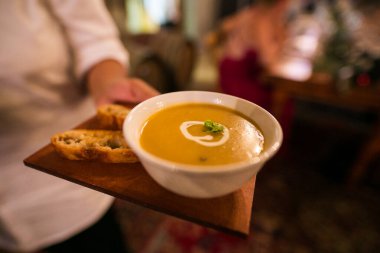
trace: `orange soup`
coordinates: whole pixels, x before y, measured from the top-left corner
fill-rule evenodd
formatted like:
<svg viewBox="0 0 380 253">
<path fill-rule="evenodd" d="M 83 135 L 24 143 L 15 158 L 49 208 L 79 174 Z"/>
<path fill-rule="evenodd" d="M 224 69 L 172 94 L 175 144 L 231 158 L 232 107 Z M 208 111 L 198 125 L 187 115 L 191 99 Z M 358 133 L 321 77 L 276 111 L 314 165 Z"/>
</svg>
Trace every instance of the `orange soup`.
<svg viewBox="0 0 380 253">
<path fill-rule="evenodd" d="M 150 117 L 146 122 L 142 130 L 140 142 L 142 146 L 145 150 L 158 157 L 175 162 L 196 165 L 220 165 L 239 162 L 246 161 L 258 156 L 262 152 L 264 145 L 264 138 L 258 127 L 244 116 L 236 111 L 222 106 L 203 103 L 190 103 L 188 104 L 181 104 L 172 106 L 159 111 Z"/>
</svg>

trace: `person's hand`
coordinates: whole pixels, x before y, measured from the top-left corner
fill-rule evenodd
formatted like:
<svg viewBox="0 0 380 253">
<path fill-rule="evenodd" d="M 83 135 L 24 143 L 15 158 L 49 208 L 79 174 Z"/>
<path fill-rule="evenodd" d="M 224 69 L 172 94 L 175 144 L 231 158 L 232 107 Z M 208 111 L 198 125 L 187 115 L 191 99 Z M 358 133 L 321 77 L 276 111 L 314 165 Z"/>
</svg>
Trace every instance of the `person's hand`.
<svg viewBox="0 0 380 253">
<path fill-rule="evenodd" d="M 118 102 L 137 103 L 159 94 L 158 92 L 141 79 L 133 78 L 120 78 L 112 81 L 108 83 L 103 84 L 99 83 L 93 88 L 91 93 L 96 105 L 99 106 L 104 104 L 108 104 Z"/>
<path fill-rule="evenodd" d="M 89 90 L 97 107 L 101 105 L 118 102 L 131 103 L 137 103 L 159 94 L 160 93 L 141 79 L 127 77 L 124 68 L 119 63 L 110 60 L 102 62 L 93 67 L 89 72 L 87 82 Z"/>
</svg>

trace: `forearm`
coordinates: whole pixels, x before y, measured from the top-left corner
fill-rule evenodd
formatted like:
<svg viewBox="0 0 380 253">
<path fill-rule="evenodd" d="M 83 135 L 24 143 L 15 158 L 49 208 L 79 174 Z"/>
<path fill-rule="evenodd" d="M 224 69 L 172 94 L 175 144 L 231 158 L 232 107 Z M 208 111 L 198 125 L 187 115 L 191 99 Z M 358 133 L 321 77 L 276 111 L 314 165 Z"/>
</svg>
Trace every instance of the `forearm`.
<svg viewBox="0 0 380 253">
<path fill-rule="evenodd" d="M 127 73 L 127 71 L 125 67 L 118 62 L 114 60 L 104 60 L 97 64 L 92 67 L 89 71 L 87 75 L 87 87 L 89 88 L 90 92 L 97 88 L 97 84 L 101 83 L 105 83 L 122 78 L 126 77 Z"/>
<path fill-rule="evenodd" d="M 96 104 L 98 104 L 99 99 L 105 94 L 108 85 L 112 83 L 122 79 L 126 77 L 127 73 L 125 67 L 118 62 L 114 60 L 105 60 L 98 63 L 91 68 L 87 74 L 86 81 L 87 87 Z"/>
</svg>

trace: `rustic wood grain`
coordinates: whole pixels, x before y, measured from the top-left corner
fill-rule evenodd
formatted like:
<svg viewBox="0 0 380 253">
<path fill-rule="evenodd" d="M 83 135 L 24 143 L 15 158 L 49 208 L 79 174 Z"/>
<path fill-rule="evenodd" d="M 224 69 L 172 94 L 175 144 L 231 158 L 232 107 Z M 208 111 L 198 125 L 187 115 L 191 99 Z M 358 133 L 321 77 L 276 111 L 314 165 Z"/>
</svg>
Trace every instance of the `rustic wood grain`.
<svg viewBox="0 0 380 253">
<path fill-rule="evenodd" d="M 55 151 L 52 145 L 48 144 L 24 160 L 25 165 L 38 170 L 101 192 L 105 193 L 124 200 L 167 214 L 238 236 L 246 237 L 249 234 L 250 222 L 255 183 L 255 177 L 248 182 L 239 190 L 231 194 L 221 197 L 209 199 L 196 199 L 180 196 L 169 191 L 158 185 L 146 172 L 140 163 L 126 164 L 110 164 L 88 161 L 73 161 L 60 157 Z M 96 117 L 94 117 L 75 128 L 79 128 L 96 129 Z"/>
</svg>

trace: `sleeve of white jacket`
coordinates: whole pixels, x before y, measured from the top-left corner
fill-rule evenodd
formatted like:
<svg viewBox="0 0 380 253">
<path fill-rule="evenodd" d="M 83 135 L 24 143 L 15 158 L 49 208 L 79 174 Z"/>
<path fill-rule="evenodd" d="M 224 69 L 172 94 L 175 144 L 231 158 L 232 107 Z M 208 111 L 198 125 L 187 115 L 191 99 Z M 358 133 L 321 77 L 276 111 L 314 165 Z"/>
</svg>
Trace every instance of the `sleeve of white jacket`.
<svg viewBox="0 0 380 253">
<path fill-rule="evenodd" d="M 67 34 L 74 51 L 75 57 L 75 72 L 78 77 L 82 77 L 92 66 L 101 61 L 107 59 L 112 59 L 117 61 L 127 67 L 128 61 L 128 54 L 125 48 L 122 44 L 119 38 L 119 34 L 110 14 L 102 0 L 50 0 L 51 6 L 55 14 L 61 22 Z"/>
</svg>

